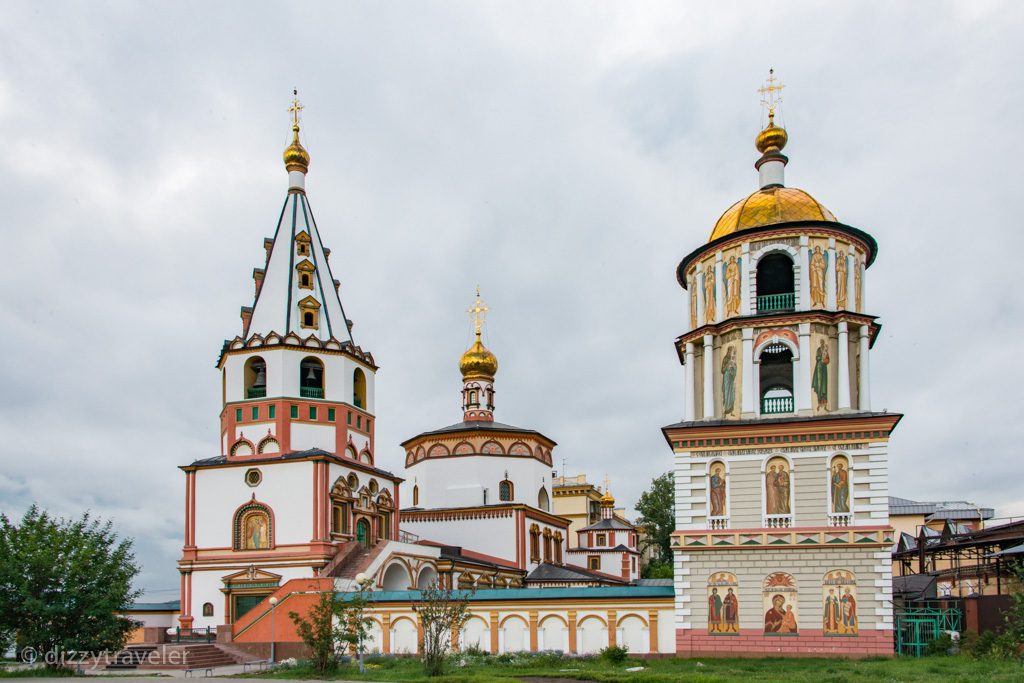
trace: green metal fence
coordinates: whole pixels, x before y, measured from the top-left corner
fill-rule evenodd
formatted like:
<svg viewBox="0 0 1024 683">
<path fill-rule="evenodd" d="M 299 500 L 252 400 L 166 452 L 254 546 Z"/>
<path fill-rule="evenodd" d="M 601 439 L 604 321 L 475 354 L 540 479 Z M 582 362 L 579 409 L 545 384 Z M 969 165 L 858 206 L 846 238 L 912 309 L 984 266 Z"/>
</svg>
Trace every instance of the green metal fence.
<svg viewBox="0 0 1024 683">
<path fill-rule="evenodd" d="M 910 603 L 894 611 L 895 629 L 895 649 L 898 655 L 920 657 L 929 643 L 949 631 L 963 631 L 963 612 L 958 603 L 950 600 L 932 600 Z"/>
</svg>

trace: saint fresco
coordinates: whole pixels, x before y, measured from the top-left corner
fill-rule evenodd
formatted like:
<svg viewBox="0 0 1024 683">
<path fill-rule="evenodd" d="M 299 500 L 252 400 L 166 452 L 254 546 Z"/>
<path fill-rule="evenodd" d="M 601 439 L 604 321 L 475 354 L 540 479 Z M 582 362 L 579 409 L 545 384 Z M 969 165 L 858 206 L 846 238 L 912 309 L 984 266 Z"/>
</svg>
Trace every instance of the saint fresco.
<svg viewBox="0 0 1024 683">
<path fill-rule="evenodd" d="M 847 256 L 845 251 L 840 251 L 837 256 L 836 267 L 837 289 L 836 287 L 837 297 L 837 310 L 844 310 L 848 307 L 847 281 L 848 273 Z"/>
<path fill-rule="evenodd" d="M 738 606 L 738 582 L 734 574 L 726 572 L 718 572 L 710 576 L 708 582 L 708 633 L 715 635 L 739 635 Z"/>
<path fill-rule="evenodd" d="M 830 482 L 832 509 L 832 513 L 850 513 L 850 483 L 848 465 L 848 461 L 843 457 L 835 457 L 832 462 Z"/>
<path fill-rule="evenodd" d="M 798 595 L 795 579 L 789 574 L 778 572 L 766 577 L 763 587 L 763 605 L 765 609 L 764 624 L 764 634 L 769 635 L 798 635 L 797 608 L 797 599 Z"/>
<path fill-rule="evenodd" d="M 703 287 L 704 291 L 704 304 L 705 324 L 709 324 L 714 322 L 716 318 L 715 313 L 716 302 L 715 295 L 715 274 L 713 265 L 708 265 L 705 270 Z"/>
<path fill-rule="evenodd" d="M 722 387 L 723 415 L 735 414 L 736 394 L 736 384 L 737 366 L 735 346 L 729 345 L 727 349 L 721 365 L 722 379 Z"/>
<path fill-rule="evenodd" d="M 821 246 L 815 246 L 810 259 L 810 294 L 812 307 L 823 309 L 826 305 L 825 280 L 827 264 L 827 256 L 822 251 Z"/>
<path fill-rule="evenodd" d="M 267 515 L 259 511 L 248 512 L 243 521 L 243 540 L 242 547 L 245 549 L 264 549 L 269 547 L 269 536 L 268 532 L 269 526 Z"/>
<path fill-rule="evenodd" d="M 723 517 L 727 516 L 726 496 L 726 478 L 724 472 L 724 465 L 720 462 L 716 462 L 711 465 L 711 475 L 709 479 L 710 516 L 715 517 Z"/>
<path fill-rule="evenodd" d="M 728 261 L 725 267 L 726 307 L 726 316 L 739 315 L 741 304 L 741 285 L 740 262 L 735 256 L 731 256 Z"/>
<path fill-rule="evenodd" d="M 765 510 L 767 515 L 782 515 L 791 514 L 791 481 L 788 462 L 783 458 L 773 458 L 767 464 L 765 478 Z"/>
<path fill-rule="evenodd" d="M 822 625 L 824 635 L 836 636 L 857 635 L 858 627 L 856 588 L 856 581 L 853 573 L 845 570 L 835 570 L 826 574 L 823 581 L 823 618 Z"/>
<path fill-rule="evenodd" d="M 828 382 L 828 365 L 830 361 L 829 355 L 825 339 L 821 339 L 816 354 L 815 362 L 812 379 L 812 388 L 815 394 L 817 402 L 817 408 L 823 410 L 828 410 L 828 395 L 829 391 Z"/>
</svg>

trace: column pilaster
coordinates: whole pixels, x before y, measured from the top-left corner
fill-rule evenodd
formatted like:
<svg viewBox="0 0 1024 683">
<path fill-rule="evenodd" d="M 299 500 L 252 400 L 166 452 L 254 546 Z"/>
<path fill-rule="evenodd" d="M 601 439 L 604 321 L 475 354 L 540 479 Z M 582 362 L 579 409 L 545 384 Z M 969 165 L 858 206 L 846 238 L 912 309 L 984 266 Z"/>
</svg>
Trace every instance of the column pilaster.
<svg viewBox="0 0 1024 683">
<path fill-rule="evenodd" d="M 716 313 L 715 320 L 720 321 L 724 320 L 725 300 L 724 265 L 721 252 L 716 253 L 715 270 L 715 311 Z"/>
<path fill-rule="evenodd" d="M 753 361 L 753 330 L 745 327 L 742 331 L 742 362 L 741 399 L 741 414 L 745 416 L 755 413 L 755 404 L 757 400 L 754 384 L 755 365 Z"/>
<path fill-rule="evenodd" d="M 804 235 L 799 238 L 800 242 L 798 260 L 799 258 L 798 289 L 798 310 L 808 310 L 810 306 L 809 281 L 809 259 L 810 255 L 809 248 L 809 240 L 808 236 Z"/>
<path fill-rule="evenodd" d="M 695 420 L 695 409 L 697 399 L 695 395 L 695 378 L 696 368 L 694 367 L 695 359 L 695 350 L 693 342 L 686 342 L 685 347 L 684 381 L 685 385 L 684 398 L 684 421 L 691 421 Z"/>
<path fill-rule="evenodd" d="M 871 410 L 870 391 L 870 375 L 869 352 L 870 330 L 869 325 L 864 325 L 860 327 L 859 348 L 859 384 L 858 389 L 859 405 L 859 409 L 866 412 Z"/>
<path fill-rule="evenodd" d="M 715 416 L 714 395 L 713 352 L 713 335 L 704 335 L 703 340 L 703 419 L 710 419 Z"/>
<path fill-rule="evenodd" d="M 810 382 L 811 356 L 810 339 L 810 323 L 799 323 L 799 356 L 795 375 L 794 388 L 794 397 L 797 412 L 811 411 Z"/>
<path fill-rule="evenodd" d="M 850 384 L 849 346 L 848 325 L 846 320 L 838 322 L 838 410 L 846 410 L 851 407 Z"/>
<path fill-rule="evenodd" d="M 751 301 L 755 294 L 751 292 L 750 273 L 750 247 L 749 242 L 744 242 L 741 249 L 740 265 L 741 289 L 741 314 L 745 316 L 752 314 L 752 308 Z"/>
</svg>

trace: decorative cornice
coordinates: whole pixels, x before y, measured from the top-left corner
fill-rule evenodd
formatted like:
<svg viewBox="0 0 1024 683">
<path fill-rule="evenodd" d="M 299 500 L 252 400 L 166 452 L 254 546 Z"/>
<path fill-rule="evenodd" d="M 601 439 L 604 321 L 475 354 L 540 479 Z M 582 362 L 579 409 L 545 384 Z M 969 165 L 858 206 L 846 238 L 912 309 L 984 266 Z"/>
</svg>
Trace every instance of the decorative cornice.
<svg viewBox="0 0 1024 683">
<path fill-rule="evenodd" d="M 868 413 L 827 415 L 805 418 L 726 421 L 722 420 L 689 422 L 666 426 L 662 430 L 666 440 L 674 450 L 728 450 L 746 447 L 803 446 L 840 444 L 853 441 L 874 442 L 886 440 L 904 415 L 898 413 Z"/>
<path fill-rule="evenodd" d="M 893 546 L 894 528 L 887 526 L 867 527 L 819 527 L 784 529 L 766 529 L 762 528 L 725 530 L 679 530 L 672 533 L 672 549 L 678 551 L 731 550 L 742 549 L 769 550 L 778 548 L 807 547 L 817 548 L 828 547 L 863 547 L 872 548 Z"/>
</svg>

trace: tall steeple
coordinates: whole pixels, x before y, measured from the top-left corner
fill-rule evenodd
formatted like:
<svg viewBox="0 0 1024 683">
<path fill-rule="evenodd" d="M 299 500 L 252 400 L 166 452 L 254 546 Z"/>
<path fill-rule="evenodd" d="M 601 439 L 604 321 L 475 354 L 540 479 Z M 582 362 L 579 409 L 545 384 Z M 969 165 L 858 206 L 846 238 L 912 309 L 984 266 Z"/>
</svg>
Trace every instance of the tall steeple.
<svg viewBox="0 0 1024 683">
<path fill-rule="evenodd" d="M 774 69 L 770 69 L 766 82 L 758 91 L 762 97 L 761 104 L 766 108 L 768 116 L 768 124 L 756 137 L 755 146 L 762 155 L 754 165 L 759 173 L 759 188 L 784 187 L 784 169 L 789 159 L 781 153 L 788 140 L 786 129 L 775 124 L 777 110 L 782 101 L 781 92 L 785 86 L 774 76 Z"/>
<path fill-rule="evenodd" d="M 489 308 L 481 300 L 479 287 L 477 287 L 476 298 L 473 304 L 467 311 L 470 315 L 474 325 L 475 339 L 474 343 L 460 358 L 459 366 L 463 377 L 463 385 L 462 396 L 465 421 L 493 421 L 493 412 L 494 378 L 498 368 L 496 356 L 482 344 L 482 326 Z"/>
<path fill-rule="evenodd" d="M 331 250 L 324 248 L 305 190 L 305 181 L 311 157 L 300 141 L 300 117 L 303 107 L 295 94 L 289 110 L 293 140 L 284 151 L 283 159 L 288 175 L 288 191 L 273 238 L 265 240 L 267 255 L 264 267 L 255 269 L 256 298 L 253 308 L 242 308 L 243 338 L 248 339 L 257 334 L 265 337 L 272 333 L 283 337 L 292 332 L 302 338 L 313 336 L 323 342 L 332 341 L 353 343 L 351 323 L 345 315 L 339 296 L 340 282 L 333 277 L 329 261 Z"/>
</svg>

